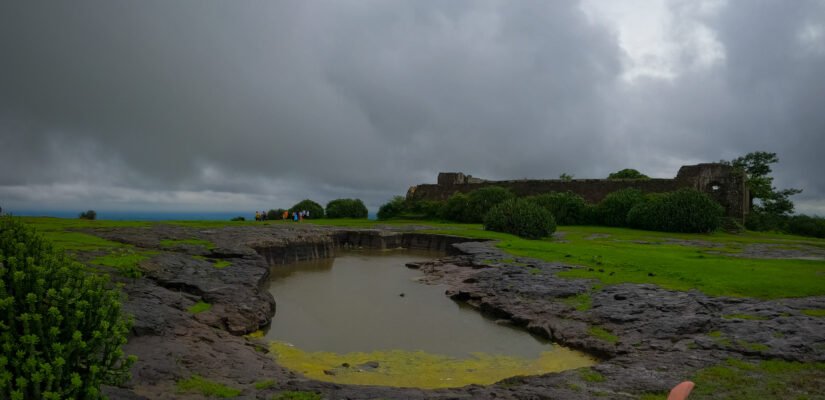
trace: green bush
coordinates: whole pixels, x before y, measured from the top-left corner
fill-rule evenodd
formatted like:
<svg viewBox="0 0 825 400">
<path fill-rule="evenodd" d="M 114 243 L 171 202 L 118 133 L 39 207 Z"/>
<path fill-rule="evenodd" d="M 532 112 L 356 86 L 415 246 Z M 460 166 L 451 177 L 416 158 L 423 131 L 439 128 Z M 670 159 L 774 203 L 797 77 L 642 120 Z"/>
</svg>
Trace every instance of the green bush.
<svg viewBox="0 0 825 400">
<path fill-rule="evenodd" d="M 310 219 L 319 219 L 324 218 L 324 208 L 319 204 L 309 199 L 305 199 L 297 203 L 290 208 L 291 212 L 309 211 L 309 217 L 303 217 Z"/>
<path fill-rule="evenodd" d="M 484 221 L 484 229 L 486 230 L 509 233 L 516 235 L 523 238 L 534 239 L 538 239 L 549 236 L 555 231 L 556 227 L 555 221 L 552 214 L 548 211 L 532 202 L 524 199 L 508 199 L 492 208 L 486 215 Z"/>
<path fill-rule="evenodd" d="M 585 210 L 587 205 L 584 199 L 580 196 L 571 192 L 552 192 L 527 198 L 526 199 L 549 211 L 554 217 L 556 221 L 559 225 L 578 225 L 585 224 Z"/>
<path fill-rule="evenodd" d="M 787 232 L 798 235 L 809 236 L 820 238 L 825 238 L 825 218 L 816 216 L 798 215 L 789 218 L 787 225 Z"/>
<path fill-rule="evenodd" d="M 580 224 L 585 225 L 599 225 L 598 204 L 593 204 L 587 203 L 582 210 L 581 216 L 581 220 Z"/>
<path fill-rule="evenodd" d="M 442 208 L 445 203 L 440 201 L 420 200 L 411 201 L 407 200 L 405 203 L 404 212 L 402 217 L 408 219 L 440 219 L 442 212 Z"/>
<path fill-rule="evenodd" d="M 637 180 L 644 180 L 651 179 L 645 175 L 634 169 L 624 169 L 610 174 L 607 179 L 612 180 L 626 179 Z"/>
<path fill-rule="evenodd" d="M 110 288 L 107 277 L 87 272 L 84 266 L 71 260 L 22 223 L 10 217 L 1 217 L 0 222 L 0 398 L 13 400 L 34 399 L 101 399 L 100 384 L 120 385 L 128 380 L 130 367 L 135 357 L 124 357 L 121 347 L 125 342 L 131 325 L 121 313 L 120 292 Z"/>
<path fill-rule="evenodd" d="M 644 200 L 636 204 L 628 213 L 627 220 L 629 226 L 642 229 L 671 232 L 700 233 L 710 232 L 718 229 L 721 224 L 724 213 L 723 207 L 704 193 L 691 189 L 681 189 L 674 192 L 653 194 L 645 196 Z"/>
<path fill-rule="evenodd" d="M 79 218 L 82 219 L 91 220 L 95 220 L 96 218 L 96 212 L 93 210 L 87 210 L 89 211 L 82 212 L 79 214 Z"/>
<path fill-rule="evenodd" d="M 595 213 L 596 223 L 611 226 L 627 226 L 627 216 L 630 209 L 645 198 L 643 194 L 639 189 L 629 188 L 610 193 L 596 206 Z"/>
<path fill-rule="evenodd" d="M 329 202 L 326 207 L 326 216 L 329 218 L 367 218 L 368 214 L 368 210 L 364 204 L 360 199 L 337 199 Z"/>
<path fill-rule="evenodd" d="M 443 206 L 441 210 L 441 215 L 443 219 L 451 221 L 463 222 L 470 218 L 467 216 L 468 210 L 468 204 L 469 200 L 468 195 L 459 192 L 452 195 Z"/>
<path fill-rule="evenodd" d="M 747 216 L 745 222 L 745 226 L 748 230 L 757 231 L 766 231 L 783 232 L 788 230 L 788 226 L 787 226 L 789 218 L 783 215 L 752 210 Z"/>
<path fill-rule="evenodd" d="M 507 200 L 516 197 L 513 193 L 503 187 L 493 186 L 478 189 L 473 191 L 468 194 L 467 208 L 463 214 L 464 219 L 460 222 L 477 223 L 482 223 L 486 214 L 495 206 Z"/>
<path fill-rule="evenodd" d="M 378 219 L 383 220 L 399 217 L 405 210 L 405 198 L 401 196 L 395 196 L 388 202 L 380 206 L 379 210 L 377 214 Z"/>
<path fill-rule="evenodd" d="M 230 221 L 245 221 L 245 217 L 241 216 L 238 216 L 231 218 Z"/>
</svg>

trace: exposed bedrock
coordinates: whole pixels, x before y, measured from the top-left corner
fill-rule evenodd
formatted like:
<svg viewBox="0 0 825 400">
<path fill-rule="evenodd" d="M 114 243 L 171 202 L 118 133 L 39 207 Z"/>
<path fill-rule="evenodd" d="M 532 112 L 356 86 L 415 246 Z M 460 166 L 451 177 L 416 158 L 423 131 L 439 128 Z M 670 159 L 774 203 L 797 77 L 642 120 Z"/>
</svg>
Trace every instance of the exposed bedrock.
<svg viewBox="0 0 825 400">
<path fill-rule="evenodd" d="M 124 229 L 92 232 L 99 235 L 161 252 L 140 265 L 145 277 L 125 280 L 126 310 L 136 318 L 126 352 L 139 356 L 130 388 L 110 389 L 111 398 L 136 398 L 165 399 L 201 397 L 176 393 L 175 382 L 197 374 L 244 390 L 240 398 L 267 399 L 280 390 L 307 390 L 321 392 L 326 399 L 493 399 L 542 399 L 635 398 L 645 392 L 664 391 L 699 370 L 732 358 L 757 359 L 778 358 L 797 361 L 825 361 L 825 319 L 806 316 L 801 310 L 825 308 L 825 297 L 768 301 L 704 296 L 701 292 L 675 292 L 650 285 L 623 284 L 598 288 L 593 280 L 557 278 L 556 273 L 573 267 L 508 255 L 489 242 L 468 242 L 463 238 L 377 230 L 347 230 L 309 226 L 281 226 L 210 229 L 180 228 Z M 329 257 L 347 248 L 389 249 L 398 247 L 443 251 L 447 257 L 410 266 L 421 269 L 426 283 L 446 284 L 448 295 L 478 308 L 481 312 L 599 357 L 603 361 L 592 368 L 604 378 L 590 381 L 578 370 L 528 377 L 513 377 L 495 385 L 442 390 L 428 390 L 342 385 L 313 381 L 278 366 L 263 344 L 237 335 L 266 326 L 275 310 L 271 295 L 263 288 L 269 278 L 269 270 L 283 263 Z M 159 238 L 178 239 L 196 238 L 214 243 L 212 248 L 185 245 L 161 249 Z M 186 310 L 200 300 L 212 304 L 212 309 L 195 315 Z M 273 379 L 277 384 L 270 389 L 256 390 L 253 383 Z M 576 297 L 587 297 L 588 307 L 576 307 Z M 214 259 L 231 263 L 227 268 L 215 268 Z"/>
</svg>

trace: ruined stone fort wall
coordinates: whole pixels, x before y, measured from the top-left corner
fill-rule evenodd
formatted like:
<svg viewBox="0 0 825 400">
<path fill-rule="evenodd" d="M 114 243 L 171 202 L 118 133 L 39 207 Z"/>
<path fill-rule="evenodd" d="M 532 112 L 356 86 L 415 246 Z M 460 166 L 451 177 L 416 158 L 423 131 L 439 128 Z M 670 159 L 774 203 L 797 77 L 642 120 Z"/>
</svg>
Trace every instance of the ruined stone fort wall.
<svg viewBox="0 0 825 400">
<path fill-rule="evenodd" d="M 467 193 L 477 189 L 489 186 L 505 187 L 520 196 L 536 195 L 551 192 L 573 192 L 583 197 L 587 202 L 596 203 L 600 201 L 610 193 L 627 188 L 635 188 L 647 193 L 657 193 L 673 191 L 683 188 L 692 188 L 707 193 L 724 207 L 728 216 L 743 221 L 748 210 L 749 198 L 744 176 L 738 174 L 729 166 L 721 164 L 699 164 L 690 166 L 683 166 L 674 179 L 624 180 L 589 179 L 559 180 L 522 180 L 490 181 L 477 178 L 461 173 L 440 173 L 438 179 L 439 184 L 423 184 L 411 187 L 406 195 L 409 200 L 445 200 L 456 193 Z"/>
</svg>

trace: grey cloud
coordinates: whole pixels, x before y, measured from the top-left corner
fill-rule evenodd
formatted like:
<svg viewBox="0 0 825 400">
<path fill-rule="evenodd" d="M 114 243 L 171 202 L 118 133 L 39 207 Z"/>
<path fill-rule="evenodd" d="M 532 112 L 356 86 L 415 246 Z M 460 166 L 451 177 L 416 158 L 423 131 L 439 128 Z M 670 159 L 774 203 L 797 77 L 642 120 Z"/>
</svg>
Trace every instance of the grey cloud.
<svg viewBox="0 0 825 400">
<path fill-rule="evenodd" d="M 724 64 L 706 69 L 684 69 L 674 81 L 621 82 L 623 56 L 612 28 L 587 19 L 574 2 L 424 1 L 282 2 L 84 1 L 59 3 L 38 1 L 0 4 L 0 201 L 25 202 L 35 188 L 60 196 L 68 183 L 100 196 L 72 197 L 76 204 L 97 199 L 124 207 L 141 203 L 169 207 L 175 199 L 209 207 L 209 194 L 224 193 L 214 207 L 233 203 L 259 207 L 288 205 L 307 196 L 323 202 L 336 197 L 362 197 L 373 207 L 412 184 L 433 180 L 439 170 L 458 170 L 490 178 L 555 177 L 566 171 L 580 177 L 599 177 L 628 166 L 659 176 L 672 176 L 681 163 L 711 161 L 762 149 L 781 153 L 780 184 L 804 186 L 810 198 L 823 198 L 825 179 L 809 173 L 823 144 L 825 121 L 815 106 L 823 104 L 824 80 L 818 78 L 825 56 L 798 44 L 802 25 L 823 23 L 822 2 L 731 2 L 716 16 L 695 15 L 688 3 L 673 2 L 677 18 L 698 22 L 715 32 L 727 55 Z M 680 62 L 687 66 L 694 55 L 687 51 Z M 673 35 L 686 34 L 677 25 Z"/>
</svg>

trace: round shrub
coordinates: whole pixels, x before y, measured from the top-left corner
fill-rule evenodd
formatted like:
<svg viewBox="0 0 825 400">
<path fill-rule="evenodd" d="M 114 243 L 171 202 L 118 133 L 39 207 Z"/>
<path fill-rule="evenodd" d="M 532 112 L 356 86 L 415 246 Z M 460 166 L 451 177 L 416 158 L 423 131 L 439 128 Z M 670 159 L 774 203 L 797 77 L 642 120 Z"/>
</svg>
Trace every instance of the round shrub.
<svg viewBox="0 0 825 400">
<path fill-rule="evenodd" d="M 609 226 L 627 226 L 627 216 L 630 209 L 645 198 L 643 194 L 639 189 L 628 188 L 608 194 L 596 207 L 596 218 L 598 223 Z"/>
<path fill-rule="evenodd" d="M 486 215 L 484 221 L 484 229 L 486 230 L 509 233 L 516 235 L 523 238 L 534 239 L 538 239 L 549 236 L 556 230 L 556 224 L 553 216 L 550 212 L 530 201 L 523 199 L 509 199 L 493 207 Z"/>
<path fill-rule="evenodd" d="M 516 197 L 513 193 L 504 188 L 496 186 L 491 186 L 478 189 L 473 191 L 468 194 L 467 208 L 463 214 L 462 222 L 479 223 L 483 222 L 485 214 L 496 205 L 504 201 Z"/>
<path fill-rule="evenodd" d="M 550 193 L 529 197 L 526 199 L 532 202 L 547 210 L 552 214 L 559 225 L 579 225 L 585 223 L 585 217 L 586 201 L 580 196 L 571 192 L 550 192 Z"/>
<path fill-rule="evenodd" d="M 463 222 L 467 219 L 468 209 L 468 203 L 469 199 L 467 195 L 463 193 L 455 193 L 446 201 L 441 210 L 441 215 L 443 219 L 451 221 Z"/>
<path fill-rule="evenodd" d="M 125 344 L 130 325 L 121 312 L 120 294 L 117 289 L 110 289 L 107 277 L 87 272 L 83 265 L 73 261 L 47 243 L 31 229 L 10 217 L 1 217 L 0 222 L 0 398 L 13 400 L 34 399 L 101 399 L 100 384 L 120 385 L 127 380 L 135 357 L 125 357 L 120 347 Z"/>
<path fill-rule="evenodd" d="M 324 217 L 324 211 L 323 207 L 319 204 L 309 199 L 305 199 L 294 205 L 290 209 L 291 212 L 309 211 L 309 217 L 304 217 L 311 219 L 319 219 Z"/>
<path fill-rule="evenodd" d="M 631 227 L 643 229 L 670 232 L 701 233 L 715 231 L 721 224 L 724 211 L 722 206 L 705 194 L 692 189 L 681 189 L 674 192 L 654 194 L 646 196 L 643 201 L 636 204 L 628 213 L 627 221 Z"/>
<path fill-rule="evenodd" d="M 337 199 L 329 202 L 326 208 L 326 214 L 327 218 L 367 218 L 368 214 L 368 211 L 361 199 Z"/>
<path fill-rule="evenodd" d="M 388 202 L 382 205 L 379 209 L 377 215 L 378 219 L 384 220 L 399 217 L 405 210 L 405 198 L 401 196 L 395 196 Z"/>
<path fill-rule="evenodd" d="M 612 180 L 626 179 L 637 180 L 644 180 L 651 179 L 645 175 L 634 169 L 624 169 L 610 174 L 607 179 Z"/>
</svg>

